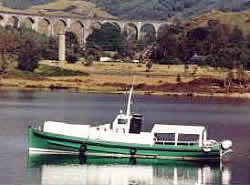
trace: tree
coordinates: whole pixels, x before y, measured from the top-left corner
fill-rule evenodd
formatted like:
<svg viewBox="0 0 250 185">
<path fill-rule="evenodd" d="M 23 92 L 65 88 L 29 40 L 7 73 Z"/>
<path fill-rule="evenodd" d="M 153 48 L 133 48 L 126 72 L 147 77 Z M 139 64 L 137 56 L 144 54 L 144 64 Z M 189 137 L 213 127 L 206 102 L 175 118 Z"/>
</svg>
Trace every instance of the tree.
<svg viewBox="0 0 250 185">
<path fill-rule="evenodd" d="M 243 83 L 244 85 L 247 80 L 248 80 L 248 76 L 246 72 L 245 74 L 244 67 L 242 64 L 238 66 L 237 71 L 237 80 L 239 83 L 241 88 Z"/>
<path fill-rule="evenodd" d="M 146 61 L 146 72 L 149 72 L 153 65 L 152 61 L 151 60 L 147 60 L 149 61 Z"/>
<path fill-rule="evenodd" d="M 155 41 L 156 43 L 156 35 L 155 31 L 153 27 L 147 24 L 145 25 L 141 28 L 141 35 L 140 33 L 141 37 L 139 38 L 140 40 L 138 42 L 138 48 L 139 50 L 143 50 L 150 45 L 152 45 Z"/>
<path fill-rule="evenodd" d="M 17 41 L 16 35 L 11 32 L 12 31 L 5 30 L 2 28 L 0 28 L 0 71 L 6 71 L 10 58 L 14 57 L 15 53 L 15 50 L 17 46 L 18 46 Z"/>
<path fill-rule="evenodd" d="M 51 37 L 49 39 L 48 37 L 48 42 L 47 47 L 42 48 L 41 54 L 43 59 L 56 60 L 58 60 L 58 39 Z"/>
<path fill-rule="evenodd" d="M 226 80 L 227 84 L 226 82 L 227 86 L 227 93 L 229 93 L 231 89 L 231 86 L 233 85 L 231 85 L 234 78 L 234 72 L 231 70 L 230 70 L 227 75 Z"/>
<path fill-rule="evenodd" d="M 186 62 L 184 65 L 184 73 L 187 74 L 189 69 L 189 66 Z"/>
<path fill-rule="evenodd" d="M 176 34 L 171 32 L 172 31 L 167 30 L 163 33 L 162 34 L 162 39 L 158 40 L 157 49 L 156 53 L 157 59 L 162 58 L 175 58 L 177 55 L 178 42 Z"/>
<path fill-rule="evenodd" d="M 33 71 L 38 65 L 38 61 L 42 59 L 42 58 L 51 59 L 50 57 L 52 56 L 54 57 L 57 53 L 57 45 L 54 39 L 48 38 L 45 34 L 41 34 L 31 29 L 23 27 L 18 28 L 14 28 L 10 26 L 6 26 L 5 28 L 0 27 L 0 71 L 6 71 L 7 65 L 11 62 L 16 61 L 18 64 L 18 68 L 22 70 Z"/>
<path fill-rule="evenodd" d="M 23 27 L 17 29 L 16 33 L 17 37 L 18 46 L 16 50 L 17 52 L 17 61 L 18 65 L 17 68 L 21 70 L 29 71 L 33 72 L 38 66 L 38 62 L 43 58 L 45 58 L 48 56 L 47 53 L 51 46 L 50 45 L 52 40 L 48 38 L 45 34 L 41 34 L 31 29 Z M 57 46 L 53 46 L 54 48 Z M 55 43 L 56 42 L 52 43 L 55 44 Z"/>
<path fill-rule="evenodd" d="M 204 27 L 202 28 L 203 27 L 200 27 L 196 28 L 188 32 L 187 37 L 191 40 L 195 40 L 202 41 L 206 39 L 208 37 L 209 33 L 208 29 Z"/>
<path fill-rule="evenodd" d="M 100 48 L 88 48 L 84 53 L 84 58 L 89 62 L 98 61 L 100 57 Z"/>
<path fill-rule="evenodd" d="M 239 47 L 242 47 L 242 45 L 244 42 L 244 38 L 242 30 L 237 26 L 236 25 L 233 29 L 232 33 L 231 33 L 230 37 L 232 44 L 234 44 Z"/>
<path fill-rule="evenodd" d="M 176 82 L 179 83 L 182 81 L 181 78 L 180 74 L 177 74 L 176 78 Z"/>
<path fill-rule="evenodd" d="M 57 39 L 52 37 L 48 37 L 47 35 L 39 33 L 29 28 L 23 27 L 21 27 L 17 29 L 17 37 L 19 41 L 20 45 L 16 51 L 22 55 L 24 55 L 22 52 L 28 51 L 27 50 L 25 43 L 27 41 L 36 46 L 37 46 L 37 49 L 39 49 L 39 54 L 40 59 L 44 59 L 57 60 L 58 56 L 58 43 Z M 29 47 L 29 46 L 30 45 L 26 46 Z"/>
<path fill-rule="evenodd" d="M 29 39 L 22 41 L 22 43 L 19 52 L 17 62 L 18 60 L 18 69 L 26 71 L 30 71 L 32 72 L 38 67 L 38 63 L 41 58 L 41 52 L 40 54 L 41 49 L 39 47 L 38 43 L 33 40 Z"/>
<path fill-rule="evenodd" d="M 123 53 L 121 54 L 124 56 L 126 56 L 130 58 L 130 59 L 134 59 L 132 58 L 134 57 L 137 50 L 137 42 L 139 41 L 135 40 L 128 40 L 127 43 L 126 47 Z"/>
<path fill-rule="evenodd" d="M 102 50 L 111 51 L 118 51 L 119 53 L 123 53 L 125 48 L 126 48 L 127 44 L 126 45 L 126 40 L 124 35 L 118 27 L 110 23 L 106 23 L 106 24 L 101 25 L 101 29 L 97 29 L 93 31 L 93 32 L 87 39 L 87 48 L 92 48 L 97 46 L 102 48 Z"/>
<path fill-rule="evenodd" d="M 246 43 L 247 45 L 246 44 L 247 48 L 250 48 L 250 33 L 248 33 L 246 38 L 247 38 Z"/>
<path fill-rule="evenodd" d="M 79 56 L 77 55 L 79 55 L 79 51 L 78 51 L 80 47 L 79 43 L 78 42 L 77 36 L 72 32 L 67 32 L 65 33 L 66 39 L 66 60 L 71 63 L 75 63 L 77 60 Z"/>
</svg>

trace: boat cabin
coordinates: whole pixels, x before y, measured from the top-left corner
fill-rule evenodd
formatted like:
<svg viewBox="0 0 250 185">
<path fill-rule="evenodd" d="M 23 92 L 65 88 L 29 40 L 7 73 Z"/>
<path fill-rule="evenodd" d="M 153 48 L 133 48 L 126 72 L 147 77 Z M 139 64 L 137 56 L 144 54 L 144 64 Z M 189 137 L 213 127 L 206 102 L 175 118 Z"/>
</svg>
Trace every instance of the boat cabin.
<svg viewBox="0 0 250 185">
<path fill-rule="evenodd" d="M 110 124 L 110 129 L 114 131 L 112 132 L 122 133 L 120 132 L 127 133 L 140 134 L 143 122 L 143 116 L 139 114 L 124 114 L 123 111 L 120 111 L 120 114 L 118 114 L 114 121 Z"/>
<path fill-rule="evenodd" d="M 181 145 L 192 145 L 197 144 L 200 146 L 207 141 L 207 132 L 205 127 L 201 126 L 194 126 L 174 125 L 169 125 L 155 124 L 151 131 L 154 136 L 155 144 L 161 144 L 176 145 L 174 146 Z"/>
</svg>

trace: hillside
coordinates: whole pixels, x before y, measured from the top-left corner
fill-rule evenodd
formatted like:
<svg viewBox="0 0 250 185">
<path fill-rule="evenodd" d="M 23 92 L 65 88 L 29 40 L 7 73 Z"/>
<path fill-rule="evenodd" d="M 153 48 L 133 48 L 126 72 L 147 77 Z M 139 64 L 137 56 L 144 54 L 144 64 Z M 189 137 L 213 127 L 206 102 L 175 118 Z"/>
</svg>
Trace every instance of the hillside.
<svg viewBox="0 0 250 185">
<path fill-rule="evenodd" d="M 226 11 L 239 11 L 244 10 L 250 7 L 249 0 L 216 0 L 160 0 L 111 0 L 92 0 L 99 6 L 103 8 L 112 14 L 118 16 L 122 18 L 126 18 L 151 19 L 163 19 L 161 20 L 167 19 L 170 17 L 178 15 L 179 17 L 186 18 L 197 16 L 205 12 L 209 12 L 213 9 L 220 9 Z"/>
<path fill-rule="evenodd" d="M 96 7 L 94 3 L 81 0 L 6 0 L 0 0 L 0 11 L 15 11 L 29 13 L 42 13 L 48 15 L 59 15 L 78 16 L 91 17 L 95 16 L 95 17 L 116 18 L 104 10 L 100 8 Z"/>
<path fill-rule="evenodd" d="M 206 13 L 202 15 L 196 17 L 186 24 L 186 29 L 189 30 L 193 28 L 201 26 L 205 26 L 207 25 L 207 21 L 211 19 L 219 20 L 221 23 L 235 25 L 239 27 L 244 33 L 246 36 L 249 32 L 250 34 L 250 9 L 247 10 L 239 12 L 231 12 L 213 11 L 209 13 Z"/>
<path fill-rule="evenodd" d="M 87 16 L 89 14 L 101 17 L 108 17 L 112 15 L 125 19 L 152 19 L 165 20 L 170 18 L 174 16 L 185 18 L 195 17 L 215 9 L 219 9 L 225 11 L 231 11 L 235 12 L 245 10 L 250 8 L 250 0 L 0 0 L 0 4 L 2 4 L 2 9 L 8 10 L 7 7 L 17 10 L 32 11 L 41 11 L 50 14 L 56 14 L 79 15 Z"/>
</svg>

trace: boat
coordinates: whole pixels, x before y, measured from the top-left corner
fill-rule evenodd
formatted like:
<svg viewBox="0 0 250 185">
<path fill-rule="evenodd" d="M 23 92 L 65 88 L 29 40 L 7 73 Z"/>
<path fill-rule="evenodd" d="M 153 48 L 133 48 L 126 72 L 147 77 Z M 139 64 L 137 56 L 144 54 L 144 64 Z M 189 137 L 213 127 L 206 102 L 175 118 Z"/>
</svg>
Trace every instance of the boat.
<svg viewBox="0 0 250 185">
<path fill-rule="evenodd" d="M 176 160 L 203 160 L 210 161 L 220 160 L 232 153 L 232 140 L 215 141 L 207 138 L 207 130 L 204 126 L 184 125 L 177 125 L 155 124 L 150 132 L 142 132 L 142 125 L 144 121 L 142 114 L 132 113 L 131 109 L 133 89 L 133 85 L 129 92 L 127 107 L 125 112 L 121 110 L 112 122 L 97 126 L 92 126 L 88 124 L 84 125 L 79 125 L 53 121 L 45 121 L 43 125 L 38 127 L 29 126 L 28 131 L 29 153 L 62 154 L 74 154 L 82 156 L 120 157 L 131 158 L 144 158 L 148 159 L 152 158 Z"/>
</svg>

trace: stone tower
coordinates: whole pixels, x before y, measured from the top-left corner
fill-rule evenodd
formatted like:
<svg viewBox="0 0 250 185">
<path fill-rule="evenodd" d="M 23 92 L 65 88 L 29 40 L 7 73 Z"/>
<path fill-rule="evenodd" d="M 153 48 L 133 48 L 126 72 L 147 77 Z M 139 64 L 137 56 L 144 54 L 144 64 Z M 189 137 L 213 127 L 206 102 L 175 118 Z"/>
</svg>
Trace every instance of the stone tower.
<svg viewBox="0 0 250 185">
<path fill-rule="evenodd" d="M 58 36 L 59 41 L 58 44 L 59 44 L 58 51 L 58 57 L 59 61 L 65 61 L 66 59 L 65 55 L 66 51 L 65 35 L 65 34 L 64 32 L 60 32 Z"/>
</svg>

